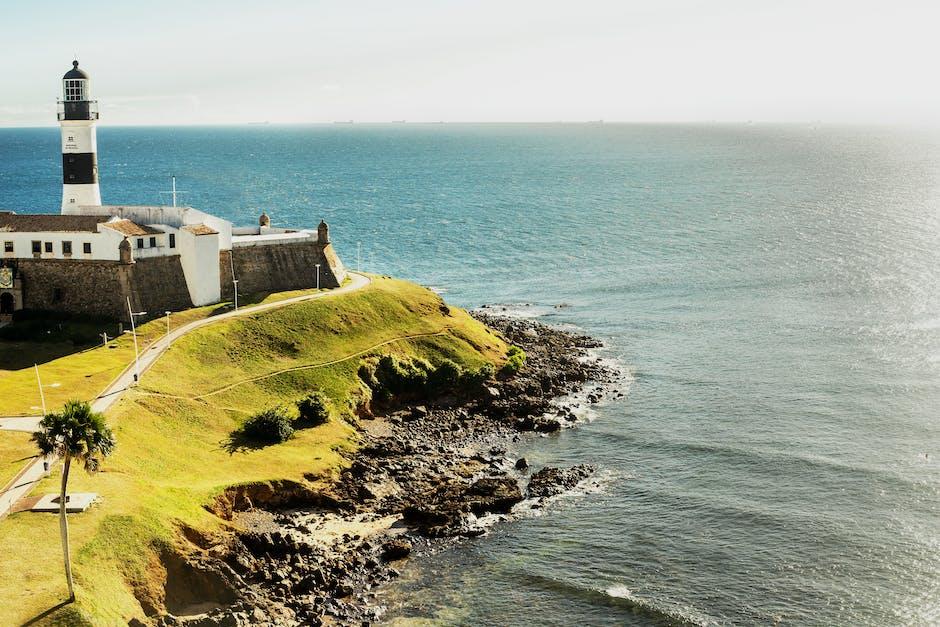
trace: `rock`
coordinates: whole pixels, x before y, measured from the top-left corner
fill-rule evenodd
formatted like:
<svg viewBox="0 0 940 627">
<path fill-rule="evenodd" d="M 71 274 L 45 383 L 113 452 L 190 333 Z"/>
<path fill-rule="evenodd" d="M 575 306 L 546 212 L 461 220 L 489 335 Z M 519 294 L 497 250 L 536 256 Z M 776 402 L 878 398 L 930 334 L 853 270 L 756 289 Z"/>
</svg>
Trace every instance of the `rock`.
<svg viewBox="0 0 940 627">
<path fill-rule="evenodd" d="M 506 513 L 523 498 L 517 482 L 511 478 L 482 478 L 473 483 L 468 490 L 468 500 L 472 511 L 477 514 L 489 512 Z"/>
<path fill-rule="evenodd" d="M 394 561 L 402 559 L 408 556 L 412 550 L 412 546 L 409 541 L 395 539 L 397 540 L 391 540 L 385 543 L 382 548 L 382 559 L 386 561 Z"/>
<path fill-rule="evenodd" d="M 547 497 L 560 494 L 573 488 L 581 481 L 594 473 L 595 467 L 588 465 L 577 465 L 567 469 L 545 467 L 531 476 L 527 489 L 528 497 Z"/>
<path fill-rule="evenodd" d="M 551 433 L 559 431 L 561 428 L 561 424 L 557 419 L 551 418 L 543 418 L 535 421 L 535 430 L 540 433 Z"/>
<path fill-rule="evenodd" d="M 524 457 L 520 457 L 515 463 L 515 468 L 518 470 L 526 470 L 529 466 L 527 459 Z"/>
</svg>

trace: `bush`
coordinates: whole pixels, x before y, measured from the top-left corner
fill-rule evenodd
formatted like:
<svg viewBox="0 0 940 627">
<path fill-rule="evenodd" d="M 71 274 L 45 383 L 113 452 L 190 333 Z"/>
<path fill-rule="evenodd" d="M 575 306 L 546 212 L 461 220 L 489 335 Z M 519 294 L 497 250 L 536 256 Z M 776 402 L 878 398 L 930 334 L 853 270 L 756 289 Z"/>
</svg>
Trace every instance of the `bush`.
<svg viewBox="0 0 940 627">
<path fill-rule="evenodd" d="M 464 375 L 463 370 L 458 364 L 449 359 L 443 359 L 438 365 L 428 376 L 429 393 L 444 393 L 452 390 L 459 385 Z"/>
<path fill-rule="evenodd" d="M 325 396 L 317 391 L 311 393 L 299 402 L 297 406 L 299 412 L 299 416 L 296 423 L 299 427 L 314 427 L 326 423 L 329 417 L 329 410 Z"/>
<path fill-rule="evenodd" d="M 243 424 L 241 431 L 244 436 L 253 440 L 268 443 L 281 443 L 291 438 L 294 432 L 291 419 L 283 408 L 277 407 L 262 412 L 250 418 Z"/>
<path fill-rule="evenodd" d="M 386 355 L 380 358 L 375 370 L 375 377 L 379 384 L 387 390 L 391 395 L 423 395 L 428 382 L 428 374 L 432 369 L 429 363 L 420 359 L 401 361 L 390 355 Z"/>
<path fill-rule="evenodd" d="M 507 360 L 500 369 L 500 373 L 505 376 L 512 376 L 518 373 L 524 365 L 526 357 L 525 352 L 519 346 L 511 345 L 507 352 Z"/>
<path fill-rule="evenodd" d="M 495 367 L 492 364 L 486 363 L 477 370 L 473 371 L 465 371 L 463 376 L 462 385 L 470 389 L 474 389 L 478 388 L 494 377 L 496 373 Z"/>
</svg>

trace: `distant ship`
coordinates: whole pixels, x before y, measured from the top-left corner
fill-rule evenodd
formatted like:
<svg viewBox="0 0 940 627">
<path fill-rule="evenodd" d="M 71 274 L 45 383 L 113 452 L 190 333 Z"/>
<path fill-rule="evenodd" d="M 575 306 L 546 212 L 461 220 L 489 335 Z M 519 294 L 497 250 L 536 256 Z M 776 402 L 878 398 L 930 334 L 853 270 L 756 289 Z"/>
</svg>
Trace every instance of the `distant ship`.
<svg viewBox="0 0 940 627">
<path fill-rule="evenodd" d="M 343 120 L 332 122 L 335 124 L 354 124 L 354 120 L 350 119 L 350 120 L 343 121 Z"/>
</svg>

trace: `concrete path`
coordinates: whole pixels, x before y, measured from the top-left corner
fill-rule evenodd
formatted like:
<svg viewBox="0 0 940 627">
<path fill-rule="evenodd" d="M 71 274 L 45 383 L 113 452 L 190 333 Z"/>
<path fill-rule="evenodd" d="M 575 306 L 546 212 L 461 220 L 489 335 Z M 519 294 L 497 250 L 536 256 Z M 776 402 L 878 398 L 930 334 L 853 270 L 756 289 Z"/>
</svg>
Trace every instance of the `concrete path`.
<svg viewBox="0 0 940 627">
<path fill-rule="evenodd" d="M 198 328 L 235 317 L 246 316 L 283 307 L 310 300 L 341 295 L 361 289 L 371 283 L 371 279 L 361 273 L 349 272 L 350 281 L 342 287 L 327 291 L 293 297 L 279 301 L 244 307 L 211 317 L 191 322 L 173 330 L 162 338 L 155 341 L 139 355 L 139 365 L 141 377 L 176 340 Z M 44 459 L 38 458 L 19 473 L 0 494 L 0 518 L 4 517 L 18 500 L 28 494 L 34 485 L 45 476 Z M 127 368 L 91 403 L 93 410 L 103 413 L 117 401 L 127 389 L 134 385 L 135 365 L 132 361 Z M 37 425 L 40 417 L 0 418 L 4 424 L 11 420 L 23 421 L 17 424 L 29 426 L 33 420 Z"/>
<path fill-rule="evenodd" d="M 0 417 L 0 431 L 15 431 L 31 433 L 37 431 L 39 426 L 40 416 L 32 417 L 14 417 L 4 418 Z"/>
</svg>

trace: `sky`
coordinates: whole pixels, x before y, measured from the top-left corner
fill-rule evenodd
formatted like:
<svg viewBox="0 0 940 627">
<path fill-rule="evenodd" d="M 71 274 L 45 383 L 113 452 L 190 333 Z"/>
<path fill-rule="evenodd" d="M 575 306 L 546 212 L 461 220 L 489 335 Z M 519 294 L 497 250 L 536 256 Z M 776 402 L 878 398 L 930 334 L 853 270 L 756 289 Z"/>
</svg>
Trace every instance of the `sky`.
<svg viewBox="0 0 940 627">
<path fill-rule="evenodd" d="M 577 0 L 427 1 L 162 0 L 155 2 L 0 0 L 0 126 L 54 126 L 55 102 L 74 54 L 93 79 L 92 91 L 100 103 L 102 124 L 132 125 L 359 122 L 536 122 L 569 121 L 681 122 L 940 123 L 940 2 L 897 0 Z"/>
</svg>

